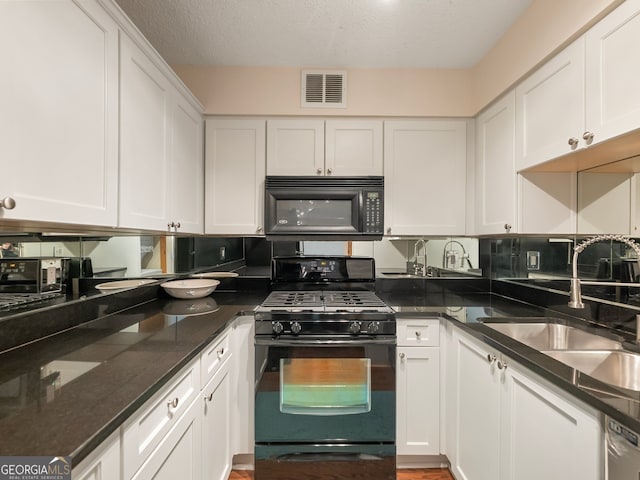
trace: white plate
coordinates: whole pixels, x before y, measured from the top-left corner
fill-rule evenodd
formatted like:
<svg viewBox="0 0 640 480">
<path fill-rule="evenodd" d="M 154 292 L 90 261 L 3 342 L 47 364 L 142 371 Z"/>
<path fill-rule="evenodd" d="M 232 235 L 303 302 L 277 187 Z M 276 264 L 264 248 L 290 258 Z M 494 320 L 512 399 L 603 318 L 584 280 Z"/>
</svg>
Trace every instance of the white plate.
<svg viewBox="0 0 640 480">
<path fill-rule="evenodd" d="M 126 280 L 109 282 L 96 285 L 95 288 L 101 291 L 128 289 L 129 288 L 135 288 L 147 284 L 153 283 L 157 280 L 147 280 L 133 279 L 131 280 Z"/>
<path fill-rule="evenodd" d="M 200 273 L 191 275 L 191 277 L 196 278 L 230 278 L 239 277 L 238 273 L 232 272 L 206 272 L 204 273 Z"/>
<path fill-rule="evenodd" d="M 188 299 L 191 298 L 201 298 L 210 295 L 220 283 L 220 281 L 213 279 L 184 279 L 165 282 L 160 285 L 170 296 L 177 298 Z"/>
</svg>

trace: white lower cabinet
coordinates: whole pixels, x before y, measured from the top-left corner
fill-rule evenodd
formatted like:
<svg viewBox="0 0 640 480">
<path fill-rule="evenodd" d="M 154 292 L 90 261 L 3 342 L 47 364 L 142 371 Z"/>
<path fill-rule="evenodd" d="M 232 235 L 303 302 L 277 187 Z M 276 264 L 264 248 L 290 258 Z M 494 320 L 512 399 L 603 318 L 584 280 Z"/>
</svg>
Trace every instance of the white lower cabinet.
<svg viewBox="0 0 640 480">
<path fill-rule="evenodd" d="M 192 402 L 183 415 L 151 454 L 132 478 L 136 480 L 173 480 L 177 479 L 192 480 L 198 480 L 202 478 L 202 473 L 201 410 L 201 403 L 197 399 Z"/>
<path fill-rule="evenodd" d="M 202 455 L 203 479 L 212 480 L 226 480 L 231 470 L 232 455 L 230 442 L 231 434 L 230 396 L 232 387 L 231 383 L 230 362 L 226 361 L 218 370 L 202 391 L 204 404 L 202 412 Z"/>
<path fill-rule="evenodd" d="M 454 450 L 447 453 L 452 463 L 451 469 L 458 480 L 494 479 L 499 480 L 569 479 L 604 480 L 603 451 L 604 441 L 601 414 L 574 400 L 526 369 L 479 341 L 461 332 L 454 332 L 452 339 L 455 352 L 455 369 L 448 371 L 454 375 L 453 381 L 455 397 L 447 400 L 455 406 L 446 421 L 452 423 L 452 428 L 446 430 L 455 438 L 448 438 L 447 445 Z"/>
<path fill-rule="evenodd" d="M 95 450 L 77 466 L 72 469 L 72 478 L 75 480 L 118 480 L 121 478 L 120 467 L 120 451 L 121 445 L 119 431 L 116 431 Z"/>
<path fill-rule="evenodd" d="M 438 339 L 439 320 L 422 318 L 404 319 L 397 319 L 398 328 L 397 369 L 396 377 L 397 393 L 396 439 L 397 455 L 440 455 L 440 397 L 439 393 L 440 369 Z M 428 336 L 424 332 L 430 332 Z"/>
</svg>

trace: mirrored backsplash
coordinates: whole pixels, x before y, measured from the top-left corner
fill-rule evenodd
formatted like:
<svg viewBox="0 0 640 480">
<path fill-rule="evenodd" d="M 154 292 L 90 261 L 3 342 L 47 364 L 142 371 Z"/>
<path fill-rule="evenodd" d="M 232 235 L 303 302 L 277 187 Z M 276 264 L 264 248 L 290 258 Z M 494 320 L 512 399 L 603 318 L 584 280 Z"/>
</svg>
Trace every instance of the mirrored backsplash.
<svg viewBox="0 0 640 480">
<path fill-rule="evenodd" d="M 536 287 L 546 288 L 568 293 L 572 270 L 574 246 L 591 237 L 568 237 L 530 237 L 488 238 L 480 239 L 480 262 L 492 279 L 508 280 Z M 640 279 L 640 271 L 637 256 L 633 249 L 621 242 L 608 240 L 595 243 L 587 247 L 579 254 L 577 265 L 578 277 L 582 280 L 624 283 L 637 283 Z M 582 286 L 583 296 L 635 306 L 640 306 L 640 283 L 638 287 L 587 285 Z"/>
<path fill-rule="evenodd" d="M 80 275 L 86 278 L 134 278 L 181 274 L 209 269 L 252 269 L 254 275 L 268 276 L 271 258 L 275 255 L 357 255 L 374 257 L 379 275 L 407 274 L 427 276 L 481 276 L 564 292 L 568 292 L 574 244 L 590 237 L 525 237 L 521 236 L 488 238 L 460 237 L 415 237 L 385 238 L 381 241 L 351 242 L 268 242 L 264 238 L 234 237 L 115 236 L 109 237 L 59 236 L 43 234 L 0 234 L 0 255 L 19 257 L 68 257 L 91 260 L 80 264 L 91 267 Z M 581 279 L 620 282 L 639 282 L 640 270 L 635 252 L 622 242 L 604 241 L 589 246 L 579 255 L 578 275 Z M 583 286 L 583 295 L 640 307 L 640 287 Z"/>
</svg>

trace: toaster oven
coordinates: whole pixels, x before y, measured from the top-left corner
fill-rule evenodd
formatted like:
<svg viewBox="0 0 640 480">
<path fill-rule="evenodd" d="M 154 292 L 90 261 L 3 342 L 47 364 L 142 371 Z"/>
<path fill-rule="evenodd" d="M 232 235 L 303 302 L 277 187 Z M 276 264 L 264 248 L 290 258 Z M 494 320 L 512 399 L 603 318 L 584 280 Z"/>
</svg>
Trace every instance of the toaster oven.
<svg viewBox="0 0 640 480">
<path fill-rule="evenodd" d="M 30 294 L 34 293 L 61 292 L 64 286 L 64 280 L 68 266 L 68 258 L 54 257 L 56 258 L 0 258 L 0 293 L 21 293 Z"/>
</svg>

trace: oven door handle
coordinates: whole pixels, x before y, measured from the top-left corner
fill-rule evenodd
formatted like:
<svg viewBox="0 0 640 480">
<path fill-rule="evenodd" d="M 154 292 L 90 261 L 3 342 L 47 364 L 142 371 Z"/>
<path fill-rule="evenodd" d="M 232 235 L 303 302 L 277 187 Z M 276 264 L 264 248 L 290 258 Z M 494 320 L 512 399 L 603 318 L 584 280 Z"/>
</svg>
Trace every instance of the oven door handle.
<svg viewBox="0 0 640 480">
<path fill-rule="evenodd" d="M 269 337 L 271 338 L 255 338 L 255 345 L 266 346 L 272 346 L 293 347 L 302 345 L 323 346 L 346 345 L 396 345 L 396 338 L 382 338 L 370 339 L 366 338 L 360 339 L 336 340 L 311 338 L 289 339 L 276 339 Z"/>
<path fill-rule="evenodd" d="M 284 454 L 277 457 L 277 461 L 282 462 L 323 462 L 332 461 L 353 462 L 365 460 L 371 461 L 372 460 L 384 460 L 383 457 L 377 455 L 358 453 L 326 452 L 302 453 L 294 453 Z"/>
</svg>

